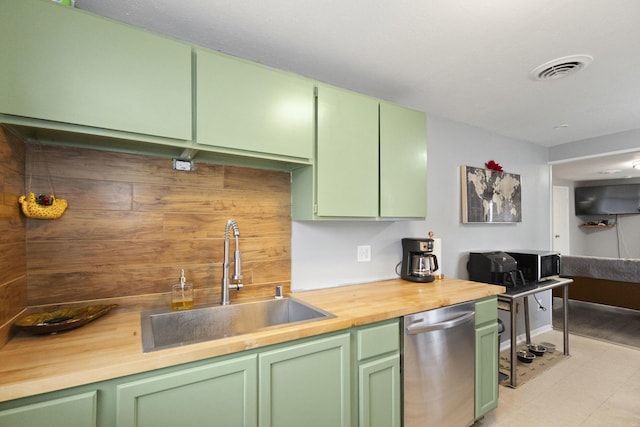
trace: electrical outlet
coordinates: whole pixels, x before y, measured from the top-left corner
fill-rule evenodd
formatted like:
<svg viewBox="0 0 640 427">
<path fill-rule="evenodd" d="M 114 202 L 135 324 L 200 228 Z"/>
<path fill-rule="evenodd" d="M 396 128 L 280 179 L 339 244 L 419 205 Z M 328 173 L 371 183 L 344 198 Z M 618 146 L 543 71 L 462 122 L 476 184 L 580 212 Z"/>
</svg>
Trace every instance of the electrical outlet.
<svg viewBox="0 0 640 427">
<path fill-rule="evenodd" d="M 190 172 L 194 170 L 194 166 L 193 161 L 186 159 L 180 159 L 174 158 L 173 161 L 173 170 L 182 171 L 186 171 Z"/>
<path fill-rule="evenodd" d="M 371 260 L 371 246 L 369 245 L 361 245 L 357 246 L 357 261 L 360 262 L 370 262 Z"/>
</svg>

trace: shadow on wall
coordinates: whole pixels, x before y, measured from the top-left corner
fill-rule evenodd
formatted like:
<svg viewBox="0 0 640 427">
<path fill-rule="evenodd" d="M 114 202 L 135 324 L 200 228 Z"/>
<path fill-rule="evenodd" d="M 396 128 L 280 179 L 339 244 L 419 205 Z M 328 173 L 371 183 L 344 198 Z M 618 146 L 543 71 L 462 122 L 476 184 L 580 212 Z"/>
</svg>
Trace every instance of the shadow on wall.
<svg viewBox="0 0 640 427">
<path fill-rule="evenodd" d="M 24 171 L 25 144 L 0 126 L 0 161 L 3 165 L 0 169 L 0 347 L 6 343 L 11 325 L 17 316 L 23 311 L 27 304 L 27 283 L 26 220 L 20 213 L 18 206 L 18 198 L 24 194 L 25 170 Z"/>
</svg>

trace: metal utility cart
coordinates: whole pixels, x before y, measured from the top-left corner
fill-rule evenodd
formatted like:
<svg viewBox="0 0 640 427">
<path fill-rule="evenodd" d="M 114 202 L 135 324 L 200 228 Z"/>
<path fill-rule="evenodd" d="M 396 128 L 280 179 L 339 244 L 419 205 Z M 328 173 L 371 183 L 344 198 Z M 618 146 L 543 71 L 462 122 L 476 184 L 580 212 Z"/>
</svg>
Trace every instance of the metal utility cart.
<svg viewBox="0 0 640 427">
<path fill-rule="evenodd" d="M 568 285 L 573 283 L 573 279 L 561 278 L 542 281 L 529 286 L 510 288 L 505 293 L 498 295 L 498 308 L 510 312 L 510 386 L 514 389 L 517 385 L 516 371 L 517 361 L 517 313 L 514 308 L 519 301 L 523 301 L 524 311 L 526 342 L 528 346 L 531 342 L 528 301 L 528 297 L 535 294 L 556 288 L 562 287 L 563 338 L 563 355 L 569 355 L 568 306 Z"/>
</svg>

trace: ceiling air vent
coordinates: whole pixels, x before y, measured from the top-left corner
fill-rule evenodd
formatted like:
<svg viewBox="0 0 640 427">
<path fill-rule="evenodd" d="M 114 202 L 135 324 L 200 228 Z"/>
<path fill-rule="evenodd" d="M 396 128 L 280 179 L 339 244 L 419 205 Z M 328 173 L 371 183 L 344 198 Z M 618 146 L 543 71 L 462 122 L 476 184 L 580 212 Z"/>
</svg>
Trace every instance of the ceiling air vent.
<svg viewBox="0 0 640 427">
<path fill-rule="evenodd" d="M 592 56 L 584 55 L 574 55 L 560 58 L 545 63 L 533 69 L 529 74 L 531 79 L 541 81 L 552 80 L 566 77 L 573 74 L 589 65 L 593 60 Z"/>
</svg>

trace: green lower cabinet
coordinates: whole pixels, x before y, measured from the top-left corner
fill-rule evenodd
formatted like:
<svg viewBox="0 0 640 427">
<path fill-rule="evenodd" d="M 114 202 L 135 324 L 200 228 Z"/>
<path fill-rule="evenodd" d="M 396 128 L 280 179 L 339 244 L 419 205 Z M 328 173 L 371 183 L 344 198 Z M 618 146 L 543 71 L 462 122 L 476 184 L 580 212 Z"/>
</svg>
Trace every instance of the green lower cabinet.
<svg viewBox="0 0 640 427">
<path fill-rule="evenodd" d="M 295 344 L 269 351 L 261 352 L 259 356 L 259 411 L 260 427 L 346 427 L 350 425 L 351 410 L 350 389 L 350 333 L 338 335 Z"/>
<path fill-rule="evenodd" d="M 117 427 L 123 427 L 247 427 L 257 426 L 257 355 L 246 356 L 200 366 L 119 385 L 117 389 Z"/>
<path fill-rule="evenodd" d="M 498 392 L 499 342 L 497 318 L 497 305 L 496 298 L 493 297 L 476 303 L 476 327 L 475 332 L 476 348 L 475 371 L 475 418 L 478 419 L 498 406 Z"/>
<path fill-rule="evenodd" d="M 400 352 L 401 348 L 399 319 L 348 329 L 343 332 L 299 340 L 198 362 L 130 376 L 7 402 L 0 403 L 0 427 L 194 427 L 401 427 L 402 407 Z M 498 406 L 498 334 L 496 297 L 492 297 L 476 302 L 476 337 L 475 414 L 476 420 Z"/>
<path fill-rule="evenodd" d="M 357 377 L 354 381 L 354 392 L 358 395 L 353 398 L 358 407 L 357 420 L 352 421 L 354 426 L 363 427 L 401 427 L 401 381 L 400 358 L 400 330 L 398 319 L 391 320 L 356 328 L 354 340 L 354 362 L 357 367 Z"/>
<path fill-rule="evenodd" d="M 96 420 L 97 410 L 97 390 L 70 396 L 53 399 L 42 402 L 29 404 L 10 409 L 0 410 L 0 427 L 40 427 L 44 426 L 51 427 L 95 427 L 97 424 Z"/>
<path fill-rule="evenodd" d="M 400 427 L 401 423 L 400 364 L 400 356 L 396 354 L 359 365 L 359 387 L 358 391 L 359 397 L 358 401 L 359 411 L 359 427 Z"/>
</svg>

